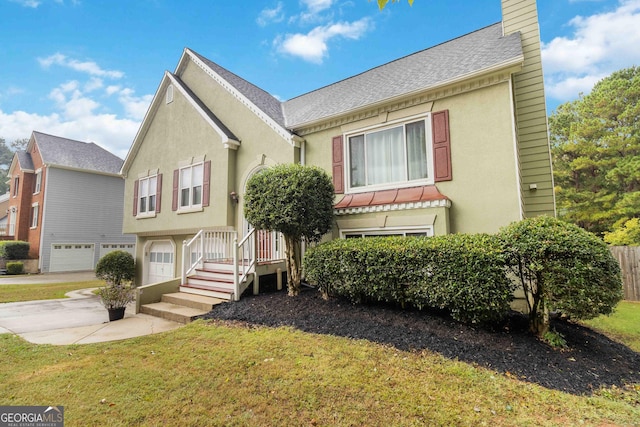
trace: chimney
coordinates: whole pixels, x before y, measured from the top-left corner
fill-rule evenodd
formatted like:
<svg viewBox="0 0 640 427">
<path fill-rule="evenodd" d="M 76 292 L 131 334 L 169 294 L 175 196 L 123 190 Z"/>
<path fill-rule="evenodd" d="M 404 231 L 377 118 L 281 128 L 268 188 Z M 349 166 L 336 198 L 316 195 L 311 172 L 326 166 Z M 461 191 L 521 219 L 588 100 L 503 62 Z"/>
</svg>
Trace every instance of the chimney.
<svg viewBox="0 0 640 427">
<path fill-rule="evenodd" d="M 524 218 L 543 214 L 555 216 L 555 199 L 553 191 L 553 182 L 546 107 L 541 56 L 541 43 L 536 0 L 502 0 L 503 32 L 505 36 L 516 32 L 520 33 L 524 58 L 523 68 L 513 76 L 514 111 L 516 124 L 518 153 L 520 160 L 521 190 Z"/>
</svg>

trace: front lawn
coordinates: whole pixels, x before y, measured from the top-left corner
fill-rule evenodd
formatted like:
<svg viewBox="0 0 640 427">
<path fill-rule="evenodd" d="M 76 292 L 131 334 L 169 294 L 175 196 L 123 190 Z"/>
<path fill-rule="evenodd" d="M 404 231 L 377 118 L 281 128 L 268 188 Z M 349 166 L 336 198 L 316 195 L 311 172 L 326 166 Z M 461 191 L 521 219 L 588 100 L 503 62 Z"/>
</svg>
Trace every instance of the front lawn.
<svg viewBox="0 0 640 427">
<path fill-rule="evenodd" d="M 11 334 L 0 335 L 0 405 L 64 405 L 66 426 L 108 425 L 113 426 L 169 425 L 272 426 L 339 426 L 486 425 L 497 426 L 636 425 L 640 417 L 640 406 L 609 396 L 579 396 L 551 390 L 486 369 L 455 361 L 427 351 L 407 352 L 362 340 L 306 333 L 288 328 L 246 327 L 220 322 L 198 321 L 175 331 L 118 342 L 87 345 L 57 346 L 29 344 Z"/>
<path fill-rule="evenodd" d="M 640 302 L 622 301 L 616 307 L 614 313 L 609 316 L 601 316 L 583 323 L 593 329 L 601 332 L 613 339 L 623 343 L 636 352 L 640 352 Z"/>
<path fill-rule="evenodd" d="M 0 303 L 28 301 L 65 298 L 65 293 L 76 290 L 104 286 L 104 281 L 98 280 L 91 281 L 42 284 L 27 284 L 5 285 L 0 285 Z"/>
</svg>

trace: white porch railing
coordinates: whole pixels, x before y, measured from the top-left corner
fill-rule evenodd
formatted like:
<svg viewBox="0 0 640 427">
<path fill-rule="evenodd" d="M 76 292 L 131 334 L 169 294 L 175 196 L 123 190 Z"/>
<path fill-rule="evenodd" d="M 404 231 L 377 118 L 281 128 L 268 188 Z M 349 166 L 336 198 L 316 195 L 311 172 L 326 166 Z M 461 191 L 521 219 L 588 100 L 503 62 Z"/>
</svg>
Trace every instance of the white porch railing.
<svg viewBox="0 0 640 427">
<path fill-rule="evenodd" d="M 247 276 L 255 271 L 256 264 L 285 259 L 284 240 L 281 233 L 258 230 L 252 228 L 239 243 L 237 231 L 199 231 L 191 240 L 183 242 L 182 261 L 182 283 L 186 283 L 187 277 L 197 268 L 202 267 L 205 261 L 220 262 L 232 262 L 234 267 L 234 297 L 238 300 L 240 293 L 240 286 Z"/>
</svg>

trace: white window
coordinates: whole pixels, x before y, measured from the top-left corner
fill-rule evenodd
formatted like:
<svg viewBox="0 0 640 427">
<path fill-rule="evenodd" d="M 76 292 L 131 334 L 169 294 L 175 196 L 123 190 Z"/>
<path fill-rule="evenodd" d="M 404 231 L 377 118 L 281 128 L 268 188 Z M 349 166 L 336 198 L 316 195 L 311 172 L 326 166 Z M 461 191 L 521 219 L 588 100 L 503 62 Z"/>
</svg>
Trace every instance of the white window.
<svg viewBox="0 0 640 427">
<path fill-rule="evenodd" d="M 180 209 L 197 208 L 202 206 L 202 196 L 204 163 L 198 163 L 180 169 L 179 187 L 180 191 L 179 196 L 179 205 Z"/>
<path fill-rule="evenodd" d="M 157 180 L 158 179 L 157 175 L 139 179 L 138 200 L 138 215 L 142 216 L 155 214 L 156 208 Z"/>
<path fill-rule="evenodd" d="M 42 177 L 42 171 L 40 170 L 39 169 L 36 173 L 35 177 L 34 192 L 33 194 L 36 194 L 40 192 L 41 191 Z"/>
<path fill-rule="evenodd" d="M 396 188 L 405 184 L 412 185 L 433 183 L 433 168 L 430 121 L 427 116 L 413 120 L 379 127 L 369 128 L 346 135 L 346 148 L 348 167 L 348 182 L 351 190 L 360 191 L 369 191 L 373 189 Z"/>
<path fill-rule="evenodd" d="M 342 230 L 340 235 L 344 238 L 357 238 L 381 236 L 416 236 L 429 237 L 433 236 L 433 226 L 426 226 L 424 227 L 400 227 L 390 228 L 390 227 L 379 229 L 362 229 Z"/>
<path fill-rule="evenodd" d="M 19 177 L 15 177 L 13 181 L 13 197 L 17 197 L 19 188 Z"/>
<path fill-rule="evenodd" d="M 38 224 L 39 206 L 37 203 L 32 205 L 31 212 L 31 228 L 35 228 L 39 225 Z"/>
</svg>

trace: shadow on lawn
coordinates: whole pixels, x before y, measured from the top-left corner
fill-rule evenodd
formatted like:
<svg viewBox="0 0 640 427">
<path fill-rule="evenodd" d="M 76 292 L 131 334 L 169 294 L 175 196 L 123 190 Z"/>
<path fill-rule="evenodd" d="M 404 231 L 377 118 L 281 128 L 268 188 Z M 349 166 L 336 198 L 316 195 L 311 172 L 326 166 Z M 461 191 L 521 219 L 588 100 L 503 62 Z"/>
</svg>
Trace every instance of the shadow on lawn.
<svg viewBox="0 0 640 427">
<path fill-rule="evenodd" d="M 256 296 L 243 297 L 239 302 L 219 305 L 203 318 L 238 321 L 274 327 L 289 326 L 307 332 L 367 340 L 395 347 L 400 350 L 411 351 L 426 350 L 513 376 L 545 387 L 579 395 L 591 393 L 601 388 L 614 386 L 622 388 L 625 384 L 640 383 L 640 355 L 627 347 L 581 325 L 563 321 L 555 321 L 551 326 L 565 337 L 569 349 L 564 351 L 554 350 L 528 333 L 526 317 L 513 313 L 499 330 L 492 331 L 463 325 L 443 316 L 425 311 L 405 310 L 379 305 L 353 305 L 344 300 L 332 298 L 326 301 L 321 298 L 318 291 L 309 288 L 296 297 L 288 297 L 286 291 L 266 293 Z"/>
</svg>

